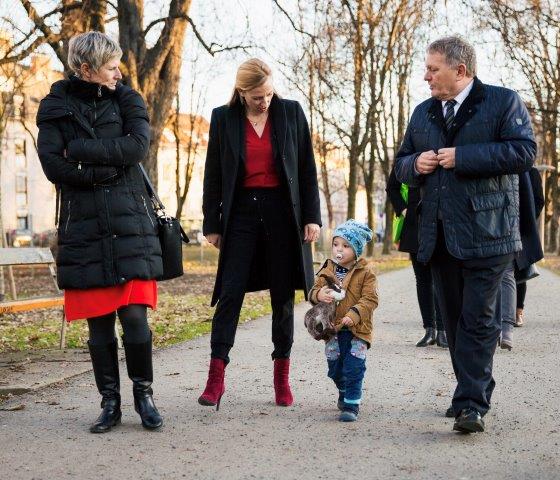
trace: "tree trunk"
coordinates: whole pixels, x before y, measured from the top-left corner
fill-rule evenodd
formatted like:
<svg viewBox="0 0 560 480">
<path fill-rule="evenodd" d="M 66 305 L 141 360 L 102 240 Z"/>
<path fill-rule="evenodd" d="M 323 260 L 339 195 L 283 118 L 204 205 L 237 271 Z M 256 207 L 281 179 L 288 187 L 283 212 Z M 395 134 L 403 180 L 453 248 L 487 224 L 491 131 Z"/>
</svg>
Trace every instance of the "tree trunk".
<svg viewBox="0 0 560 480">
<path fill-rule="evenodd" d="M 392 239 L 393 235 L 392 228 L 392 221 L 394 212 L 391 204 L 388 200 L 385 204 L 385 233 L 383 243 L 383 247 L 382 254 L 390 254 L 392 247 L 393 243 Z"/>
<path fill-rule="evenodd" d="M 373 240 L 367 244 L 367 256 L 373 256 L 374 251 L 375 237 L 376 239 L 375 233 L 376 223 L 374 203 L 374 192 L 371 184 L 368 181 L 366 184 L 366 199 L 367 209 L 368 225 L 370 229 L 374 232 Z"/>
</svg>

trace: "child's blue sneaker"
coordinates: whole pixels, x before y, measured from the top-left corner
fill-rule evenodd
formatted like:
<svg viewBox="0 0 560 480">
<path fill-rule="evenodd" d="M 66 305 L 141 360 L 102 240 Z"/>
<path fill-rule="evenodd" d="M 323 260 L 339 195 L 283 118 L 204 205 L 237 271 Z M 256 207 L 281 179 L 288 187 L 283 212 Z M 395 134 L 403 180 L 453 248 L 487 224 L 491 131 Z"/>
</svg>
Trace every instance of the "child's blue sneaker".
<svg viewBox="0 0 560 480">
<path fill-rule="evenodd" d="M 357 412 L 350 410 L 344 409 L 341 413 L 339 417 L 339 421 L 344 422 L 353 422 L 357 420 L 358 416 Z"/>
</svg>

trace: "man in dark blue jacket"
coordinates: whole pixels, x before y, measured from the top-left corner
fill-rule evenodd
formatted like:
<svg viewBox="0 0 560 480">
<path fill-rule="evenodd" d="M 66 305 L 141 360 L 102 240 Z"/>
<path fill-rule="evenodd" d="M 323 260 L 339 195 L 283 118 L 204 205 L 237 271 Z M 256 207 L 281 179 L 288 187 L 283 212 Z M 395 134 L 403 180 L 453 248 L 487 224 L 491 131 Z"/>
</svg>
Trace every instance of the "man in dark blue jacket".
<svg viewBox="0 0 560 480">
<path fill-rule="evenodd" d="M 471 433 L 485 430 L 483 416 L 487 413 L 495 384 L 492 374 L 492 361 L 500 331 L 500 312 L 497 297 L 505 268 L 513 259 L 514 253 L 520 250 L 518 174 L 528 170 L 534 163 L 536 146 L 528 112 L 519 96 L 511 90 L 485 85 L 476 77 L 476 58 L 474 48 L 460 37 L 446 37 L 431 43 L 427 50 L 425 79 L 430 87 L 432 98 L 423 102 L 414 110 L 395 164 L 397 177 L 401 182 L 420 187 L 418 262 L 430 262 L 446 331 L 457 384 L 450 411 L 455 418 L 454 430 Z"/>
</svg>

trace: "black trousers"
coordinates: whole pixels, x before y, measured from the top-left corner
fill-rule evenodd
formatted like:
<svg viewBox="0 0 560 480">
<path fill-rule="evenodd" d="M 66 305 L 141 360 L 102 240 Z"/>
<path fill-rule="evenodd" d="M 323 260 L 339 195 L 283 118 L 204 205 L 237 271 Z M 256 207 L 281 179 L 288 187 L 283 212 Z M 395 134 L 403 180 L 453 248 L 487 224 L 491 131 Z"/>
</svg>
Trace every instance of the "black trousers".
<svg viewBox="0 0 560 480">
<path fill-rule="evenodd" d="M 481 259 L 460 260 L 450 255 L 446 248 L 442 227 L 438 225 L 437 245 L 430 263 L 448 341 L 451 359 L 457 380 L 457 386 L 453 397 L 452 406 L 457 416 L 463 408 L 474 407 L 484 416 L 489 409 L 495 383 L 492 374 L 493 358 L 501 328 L 501 307 L 498 301 L 502 278 L 506 268 L 513 259 L 513 254 Z"/>
<path fill-rule="evenodd" d="M 272 312 L 272 340 L 274 347 L 272 358 L 289 358 L 293 341 L 294 319 L 294 284 L 295 268 L 298 252 L 293 223 L 285 193 L 278 189 L 242 189 L 237 193 L 230 217 L 223 253 L 221 292 L 213 319 L 211 339 L 211 357 L 229 361 L 229 351 L 233 345 L 241 308 L 249 278 L 252 263 L 257 250 L 265 252 L 262 258 L 266 272 L 270 293 Z"/>
<path fill-rule="evenodd" d="M 443 330 L 443 325 L 439 305 L 435 297 L 435 290 L 430 265 L 418 262 L 414 253 L 410 253 L 410 257 L 415 275 L 417 295 L 418 301 L 424 328 L 435 328 L 438 330 Z"/>
</svg>

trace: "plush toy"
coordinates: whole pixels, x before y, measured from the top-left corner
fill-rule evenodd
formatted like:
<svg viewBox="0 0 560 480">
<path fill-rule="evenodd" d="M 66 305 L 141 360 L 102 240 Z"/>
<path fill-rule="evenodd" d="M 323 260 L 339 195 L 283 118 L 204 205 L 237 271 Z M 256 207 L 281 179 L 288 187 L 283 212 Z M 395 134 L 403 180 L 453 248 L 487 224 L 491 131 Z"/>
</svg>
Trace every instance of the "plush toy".
<svg viewBox="0 0 560 480">
<path fill-rule="evenodd" d="M 345 290 L 335 283 L 327 275 L 321 275 L 326 281 L 329 287 L 332 291 L 332 296 L 334 297 L 334 301 L 330 303 L 323 302 L 319 302 L 306 312 L 304 319 L 304 324 L 312 337 L 317 340 L 328 340 L 333 337 L 336 333 L 334 325 L 335 315 L 337 303 L 345 297 Z"/>
</svg>

